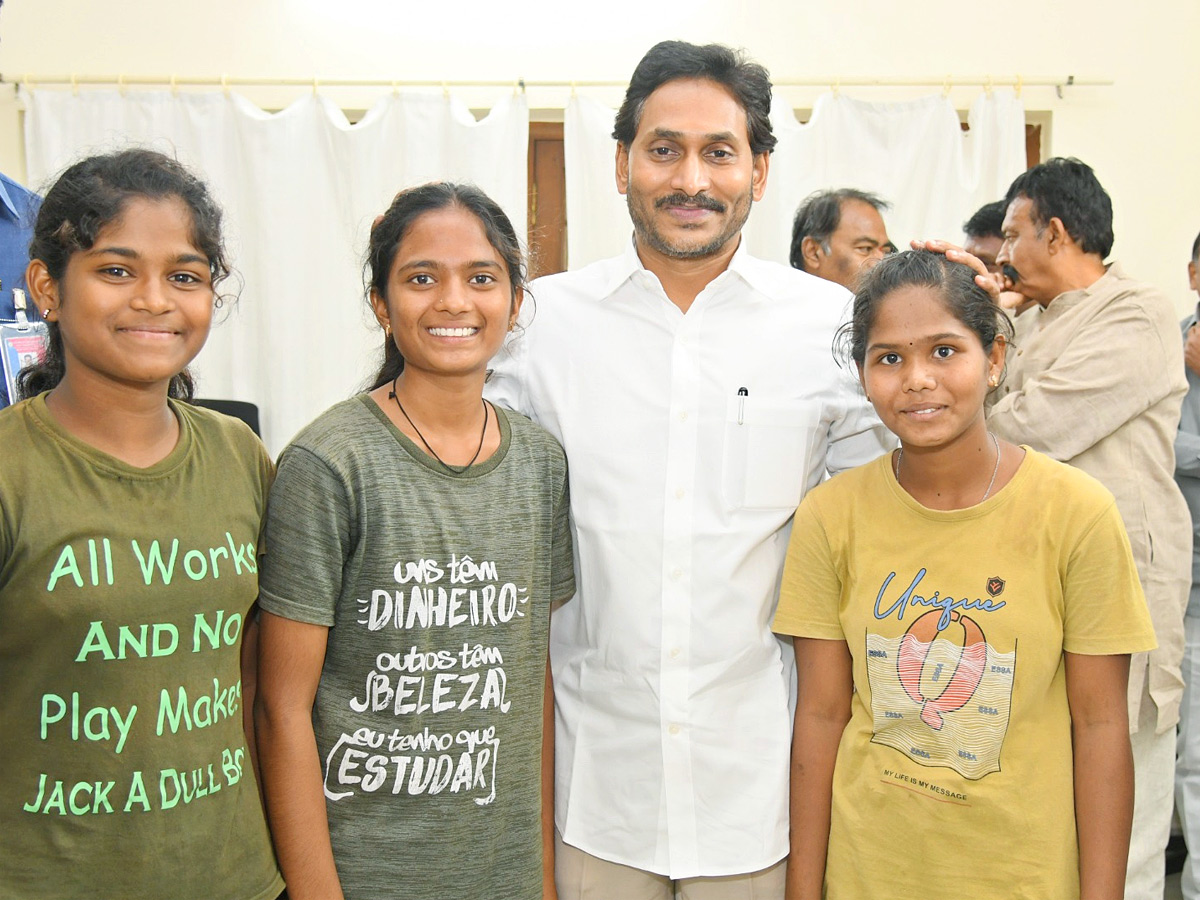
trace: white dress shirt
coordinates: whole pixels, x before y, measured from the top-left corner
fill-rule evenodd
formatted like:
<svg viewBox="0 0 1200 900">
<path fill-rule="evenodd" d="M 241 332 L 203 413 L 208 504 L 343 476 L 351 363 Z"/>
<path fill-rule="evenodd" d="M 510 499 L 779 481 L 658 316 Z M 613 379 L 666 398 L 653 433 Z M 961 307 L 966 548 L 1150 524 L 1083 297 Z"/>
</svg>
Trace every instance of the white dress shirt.
<svg viewBox="0 0 1200 900">
<path fill-rule="evenodd" d="M 625 255 L 534 282 L 523 326 L 496 360 L 487 396 L 529 414 L 563 443 L 568 459 L 579 592 L 552 617 L 551 649 L 556 700 L 556 824 L 565 842 L 604 859 L 677 878 L 750 873 L 779 862 L 788 853 L 789 699 L 791 651 L 769 631 L 793 514 L 804 492 L 833 472 L 872 460 L 894 444 L 863 397 L 852 372 L 836 366 L 830 345 L 851 296 L 841 287 L 783 266 L 754 259 L 739 248 L 728 269 L 704 288 L 685 315 L 669 300 L 656 276 L 642 266 L 631 243 Z"/>
</svg>

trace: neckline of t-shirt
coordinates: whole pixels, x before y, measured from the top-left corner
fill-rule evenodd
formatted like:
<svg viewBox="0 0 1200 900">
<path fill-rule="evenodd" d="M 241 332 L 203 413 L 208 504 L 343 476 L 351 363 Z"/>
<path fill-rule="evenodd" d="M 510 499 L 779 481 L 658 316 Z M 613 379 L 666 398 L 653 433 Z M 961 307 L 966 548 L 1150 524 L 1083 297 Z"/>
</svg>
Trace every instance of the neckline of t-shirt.
<svg viewBox="0 0 1200 900">
<path fill-rule="evenodd" d="M 885 454 L 878 462 L 882 470 L 882 474 L 892 494 L 905 507 L 927 518 L 943 521 L 972 519 L 986 514 L 1008 502 L 1008 498 L 1017 493 L 1028 476 L 1034 451 L 1028 445 L 1019 445 L 1026 452 L 1017 470 L 1006 484 L 983 501 L 968 507 L 952 510 L 938 510 L 925 507 L 913 497 L 899 484 L 895 474 L 892 452 Z"/>
<path fill-rule="evenodd" d="M 167 403 L 179 425 L 179 435 L 175 446 L 167 456 L 148 467 L 137 467 L 99 449 L 70 433 L 54 418 L 46 403 L 49 390 L 28 400 L 32 422 L 50 438 L 73 454 L 84 458 L 101 473 L 127 480 L 151 481 L 171 476 L 186 460 L 190 454 L 194 441 L 194 432 L 190 418 L 183 412 L 184 403 L 169 397 Z"/>
<path fill-rule="evenodd" d="M 485 461 L 472 465 L 463 472 L 452 471 L 446 468 L 406 435 L 397 427 L 369 394 L 359 394 L 360 401 L 398 444 L 415 462 L 432 472 L 445 477 L 455 479 L 472 479 L 486 475 L 498 467 L 507 455 L 511 441 L 511 425 L 504 409 L 488 401 L 489 408 L 494 411 L 500 431 L 500 443 L 496 451 Z"/>
</svg>

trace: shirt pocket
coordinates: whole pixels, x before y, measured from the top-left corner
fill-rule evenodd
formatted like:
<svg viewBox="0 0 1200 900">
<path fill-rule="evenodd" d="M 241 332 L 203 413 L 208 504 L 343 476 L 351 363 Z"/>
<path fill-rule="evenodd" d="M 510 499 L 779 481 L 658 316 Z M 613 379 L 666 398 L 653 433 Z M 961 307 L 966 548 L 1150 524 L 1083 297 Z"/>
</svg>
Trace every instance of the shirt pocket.
<svg viewBox="0 0 1200 900">
<path fill-rule="evenodd" d="M 811 405 L 765 401 L 740 396 L 729 400 L 725 424 L 723 487 L 726 504 L 733 509 L 795 509 L 799 504 L 807 480 L 818 418 Z"/>
</svg>

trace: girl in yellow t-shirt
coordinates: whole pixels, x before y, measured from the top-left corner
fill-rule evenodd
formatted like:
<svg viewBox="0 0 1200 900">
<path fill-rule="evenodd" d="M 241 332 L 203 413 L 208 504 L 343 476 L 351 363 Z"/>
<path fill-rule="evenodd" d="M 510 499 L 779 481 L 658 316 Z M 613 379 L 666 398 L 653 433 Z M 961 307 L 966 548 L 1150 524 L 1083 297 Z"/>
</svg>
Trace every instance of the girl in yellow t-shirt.
<svg viewBox="0 0 1200 900">
<path fill-rule="evenodd" d="M 930 898 L 1120 898 L 1123 891 L 1134 792 L 1125 698 L 1130 653 L 1153 648 L 1154 636 L 1123 527 L 1111 495 L 1088 475 L 989 433 L 984 416 L 984 398 L 1001 380 L 1010 324 L 966 265 L 921 249 L 886 258 L 865 277 L 842 337 L 869 400 L 902 445 L 892 454 L 832 479 L 807 495 L 796 515 L 774 629 L 795 638 L 799 683 L 793 754 L 788 898 L 917 897 Z"/>
</svg>

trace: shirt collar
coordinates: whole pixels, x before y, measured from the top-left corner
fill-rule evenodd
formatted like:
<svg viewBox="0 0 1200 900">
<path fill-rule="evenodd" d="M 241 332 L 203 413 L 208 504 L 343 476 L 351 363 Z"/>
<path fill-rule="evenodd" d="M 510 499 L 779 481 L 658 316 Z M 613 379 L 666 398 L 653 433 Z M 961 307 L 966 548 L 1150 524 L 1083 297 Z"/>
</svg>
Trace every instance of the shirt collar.
<svg viewBox="0 0 1200 900">
<path fill-rule="evenodd" d="M 1056 297 L 1043 311 L 1042 320 L 1048 321 L 1060 316 L 1068 310 L 1098 293 L 1109 291 L 1109 286 L 1113 281 L 1124 280 L 1126 276 L 1118 263 L 1114 261 L 1107 265 L 1105 274 L 1090 285 L 1086 287 L 1064 292 Z"/>
<path fill-rule="evenodd" d="M 7 178 L 0 176 L 0 201 L 7 210 L 15 217 L 19 217 L 18 211 L 9 191 L 8 186 L 9 183 Z"/>
<path fill-rule="evenodd" d="M 754 289 L 768 295 L 772 293 L 770 289 L 772 282 L 763 262 L 751 256 L 747 249 L 744 234 L 739 238 L 739 244 L 726 270 L 715 278 L 714 282 L 727 277 L 727 273 L 737 276 Z M 638 256 L 634 236 L 631 235 L 621 256 L 616 257 L 608 280 L 605 282 L 601 296 L 608 297 L 617 291 L 622 285 L 642 272 L 652 276 Z"/>
</svg>

